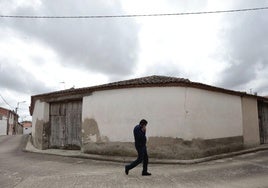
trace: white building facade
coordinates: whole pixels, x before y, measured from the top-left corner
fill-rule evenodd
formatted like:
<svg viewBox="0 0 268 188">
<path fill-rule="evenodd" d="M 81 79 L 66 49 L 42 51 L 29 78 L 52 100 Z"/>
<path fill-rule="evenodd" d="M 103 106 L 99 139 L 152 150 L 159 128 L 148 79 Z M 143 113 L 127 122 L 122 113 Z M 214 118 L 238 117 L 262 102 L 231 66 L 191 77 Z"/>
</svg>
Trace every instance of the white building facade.
<svg viewBox="0 0 268 188">
<path fill-rule="evenodd" d="M 135 88 L 94 92 L 89 96 L 83 98 L 83 109 L 82 113 L 83 121 L 87 119 L 94 119 L 97 123 L 101 136 L 106 136 L 112 141 L 128 142 L 133 140 L 132 135 L 132 131 L 133 125 L 137 124 L 140 119 L 144 118 L 149 122 L 148 127 L 148 137 L 164 137 L 181 138 L 185 140 L 191 140 L 195 138 L 209 139 L 239 136 L 243 136 L 241 98 L 237 96 L 232 96 L 193 88 L 179 87 L 152 87 L 148 88 Z"/>
<path fill-rule="evenodd" d="M 133 141 L 133 128 L 142 119 L 146 119 L 148 122 L 147 134 L 148 142 L 151 146 L 152 152 L 156 146 L 161 149 L 161 145 L 168 145 L 185 143 L 195 140 L 205 141 L 210 140 L 214 142 L 240 142 L 247 147 L 255 146 L 260 144 L 258 116 L 258 97 L 239 92 L 214 87 L 198 83 L 194 83 L 184 79 L 160 76 L 151 76 L 142 78 L 124 81 L 98 86 L 73 90 L 68 90 L 47 94 L 40 95 L 32 97 L 33 128 L 32 132 L 35 146 L 43 149 L 50 148 L 50 143 L 59 143 L 59 147 L 64 147 L 65 144 L 76 143 L 71 140 L 79 140 L 79 146 L 83 152 L 115 154 L 133 152 L 133 150 L 127 151 Z M 81 110 L 81 115 L 77 116 L 82 121 L 80 126 L 78 122 L 72 127 L 69 116 L 74 113 L 73 108 L 80 112 Z M 62 128 L 53 129 L 58 123 Z M 56 140 L 55 132 L 59 132 Z M 54 106 L 52 110 L 50 106 Z M 53 134 L 50 130 L 54 130 Z M 55 137 L 54 141 L 51 137 Z M 115 149 L 117 152 L 113 153 Z"/>
<path fill-rule="evenodd" d="M 16 129 L 18 126 L 18 116 L 15 112 L 8 109 L 6 109 L 2 107 L 0 107 L 0 135 L 12 135 L 17 134 Z"/>
<path fill-rule="evenodd" d="M 0 135 L 7 135 L 7 124 L 8 120 L 7 117 L 0 115 Z"/>
</svg>

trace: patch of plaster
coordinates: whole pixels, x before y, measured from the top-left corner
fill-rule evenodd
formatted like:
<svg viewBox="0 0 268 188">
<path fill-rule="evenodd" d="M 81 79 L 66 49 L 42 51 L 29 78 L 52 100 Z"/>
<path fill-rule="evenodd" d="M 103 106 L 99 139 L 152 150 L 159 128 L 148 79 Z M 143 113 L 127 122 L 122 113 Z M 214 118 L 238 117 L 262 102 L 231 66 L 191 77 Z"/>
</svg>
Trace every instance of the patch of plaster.
<svg viewBox="0 0 268 188">
<path fill-rule="evenodd" d="M 33 142 L 35 147 L 39 149 L 42 149 L 42 142 L 43 138 L 42 140 L 43 134 L 43 121 L 38 119 L 37 118 L 35 125 L 35 134 L 33 138 Z"/>
<path fill-rule="evenodd" d="M 129 142 L 107 142 L 105 143 L 88 143 L 84 145 L 83 150 L 84 153 L 95 154 L 105 155 L 118 156 L 133 156 L 133 157 L 137 155 L 137 153 L 135 149 L 134 144 Z"/>
<path fill-rule="evenodd" d="M 44 149 L 48 149 L 49 147 L 49 137 L 51 133 L 51 129 L 50 129 L 51 127 L 49 122 L 44 122 L 43 125 L 43 133 L 42 137 L 43 135 L 43 139 L 42 148 Z"/>
<path fill-rule="evenodd" d="M 109 140 L 107 136 L 102 136 L 100 133 L 98 125 L 95 119 L 85 119 L 82 124 L 82 136 L 83 144 L 92 143 L 96 143 L 109 142 Z"/>
<path fill-rule="evenodd" d="M 47 149 L 49 145 L 49 138 L 50 130 L 50 126 L 49 122 L 45 122 L 42 120 L 37 119 L 35 125 L 35 134 L 33 138 L 33 144 L 36 148 L 41 149 Z"/>
<path fill-rule="evenodd" d="M 206 140 L 202 139 L 194 139 L 190 141 L 179 138 L 163 137 L 149 137 L 147 146 L 149 153 L 152 157 L 161 158 L 187 159 L 191 159 L 203 157 L 223 153 L 240 150 L 243 149 L 243 139 L 241 135 L 236 137 L 232 137 Z"/>
</svg>

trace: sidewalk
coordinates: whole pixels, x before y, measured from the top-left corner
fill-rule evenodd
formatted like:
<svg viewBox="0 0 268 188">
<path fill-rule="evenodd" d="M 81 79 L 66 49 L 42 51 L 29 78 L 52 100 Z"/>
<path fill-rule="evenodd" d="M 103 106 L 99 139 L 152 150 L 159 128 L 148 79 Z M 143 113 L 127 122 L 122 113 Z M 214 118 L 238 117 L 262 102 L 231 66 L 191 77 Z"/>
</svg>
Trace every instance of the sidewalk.
<svg viewBox="0 0 268 188">
<path fill-rule="evenodd" d="M 30 140 L 31 136 L 28 136 L 28 140 L 25 147 L 24 147 L 23 151 L 28 152 L 38 153 L 45 154 L 62 156 L 67 157 L 82 158 L 96 160 L 107 161 L 124 163 L 128 163 L 136 159 L 136 158 L 132 157 L 118 156 L 107 156 L 103 155 L 87 154 L 83 153 L 82 154 L 80 150 L 70 150 L 54 149 L 40 150 L 34 147 L 31 142 Z M 256 152 L 259 151 L 268 150 L 268 146 L 266 143 L 265 145 L 261 145 L 257 147 L 234 152 L 221 154 L 197 159 L 186 160 L 166 159 L 160 159 L 150 158 L 150 163 L 153 164 L 195 164 L 219 159 L 233 157 L 239 155 Z"/>
</svg>

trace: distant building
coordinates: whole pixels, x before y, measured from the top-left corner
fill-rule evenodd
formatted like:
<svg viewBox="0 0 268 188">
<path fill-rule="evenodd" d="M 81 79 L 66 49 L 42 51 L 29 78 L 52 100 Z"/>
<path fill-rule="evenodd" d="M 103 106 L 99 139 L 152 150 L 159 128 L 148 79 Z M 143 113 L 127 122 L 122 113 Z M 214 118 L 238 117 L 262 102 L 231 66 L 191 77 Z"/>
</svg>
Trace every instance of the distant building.
<svg viewBox="0 0 268 188">
<path fill-rule="evenodd" d="M 31 134 L 32 130 L 32 122 L 30 121 L 25 121 L 21 122 L 23 129 L 23 134 Z"/>
<path fill-rule="evenodd" d="M 21 123 L 18 123 L 15 129 L 15 134 L 23 134 L 23 127 Z"/>
<path fill-rule="evenodd" d="M 0 135 L 11 135 L 20 134 L 20 125 L 18 123 L 18 118 L 19 116 L 15 112 L 5 108 L 1 107 L 0 108 Z"/>
</svg>

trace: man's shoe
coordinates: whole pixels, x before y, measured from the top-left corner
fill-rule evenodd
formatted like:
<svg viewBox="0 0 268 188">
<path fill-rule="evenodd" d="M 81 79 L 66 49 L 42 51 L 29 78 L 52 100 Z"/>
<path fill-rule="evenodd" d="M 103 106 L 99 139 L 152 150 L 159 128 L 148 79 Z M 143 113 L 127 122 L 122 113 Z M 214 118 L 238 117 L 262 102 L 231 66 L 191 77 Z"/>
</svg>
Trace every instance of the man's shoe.
<svg viewBox="0 0 268 188">
<path fill-rule="evenodd" d="M 151 176 L 151 173 L 147 172 L 142 172 L 142 176 Z"/>
<path fill-rule="evenodd" d="M 129 171 L 130 170 L 126 167 L 128 166 L 125 166 L 125 174 L 128 175 Z"/>
</svg>

